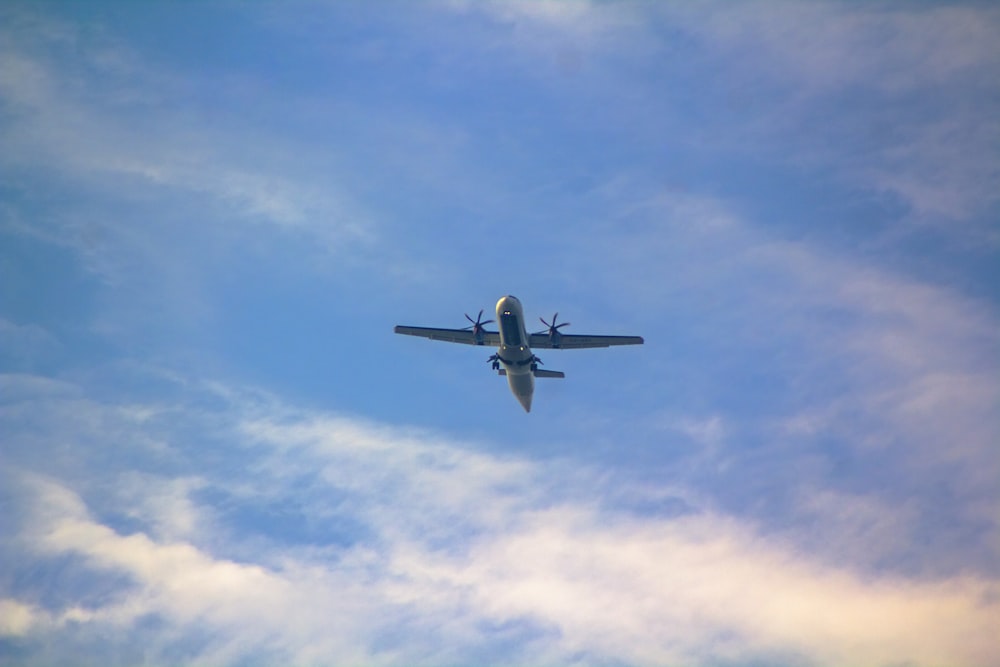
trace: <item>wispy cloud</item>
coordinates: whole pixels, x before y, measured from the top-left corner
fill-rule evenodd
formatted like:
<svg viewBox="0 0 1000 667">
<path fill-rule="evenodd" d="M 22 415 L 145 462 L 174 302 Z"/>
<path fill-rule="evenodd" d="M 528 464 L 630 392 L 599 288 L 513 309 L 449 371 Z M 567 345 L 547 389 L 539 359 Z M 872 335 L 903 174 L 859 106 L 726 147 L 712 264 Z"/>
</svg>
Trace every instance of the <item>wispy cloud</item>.
<svg viewBox="0 0 1000 667">
<path fill-rule="evenodd" d="M 243 394 L 212 411 L 172 410 L 170 420 L 129 418 L 115 404 L 88 405 L 121 440 L 161 440 L 190 459 L 184 470 L 198 473 L 198 483 L 130 471 L 144 459 L 109 469 L 38 474 L 7 466 L 18 529 L 4 540 L 3 550 L 23 549 L 42 570 L 54 565 L 107 574 L 53 604 L 43 584 L 5 591 L 6 633 L 22 642 L 52 642 L 53 631 L 68 624 L 90 637 L 117 627 L 147 646 L 153 658 L 232 663 L 251 658 L 281 661 L 452 664 L 485 659 L 510 665 L 524 661 L 639 664 L 726 663 L 739 659 L 869 665 L 898 661 L 926 664 L 986 665 L 995 658 L 997 580 L 974 574 L 924 579 L 856 572 L 849 559 L 835 566 L 760 532 L 753 522 L 726 515 L 689 497 L 684 513 L 649 514 L 617 503 L 613 486 L 627 482 L 566 461 L 542 462 L 487 453 L 475 444 L 294 408 Z M 290 540 L 271 530 L 257 532 L 264 515 L 287 508 L 270 520 L 313 524 Z M 184 442 L 184 438 L 214 423 L 214 454 L 202 439 Z M 831 503 L 819 513 L 845 520 L 842 503 Z M 15 430 L 13 466 L 23 454 L 24 433 Z M 73 652 L 73 639 L 55 642 L 56 652 Z M 134 650 L 127 641 L 103 651 Z M 74 438 L 59 428 L 46 437 Z M 250 524 L 240 518 L 248 512 L 260 515 Z"/>
<path fill-rule="evenodd" d="M 30 289 L 54 279 L 70 300 L 93 296 L 56 250 L 70 249 L 100 281 L 98 304 L 0 313 L 3 530 L 0 541 L 0 660 L 14 664 L 92 659 L 92 663 L 673 664 L 987 665 L 997 662 L 998 537 L 999 315 L 994 304 L 912 263 L 890 261 L 885 237 L 872 250 L 867 230 L 841 244 L 813 231 L 810 211 L 889 190 L 908 210 L 877 211 L 875 225 L 912 240 L 914 217 L 960 220 L 981 233 L 996 191 L 992 143 L 996 12 L 982 8 L 772 4 L 580 3 L 426 4 L 378 24 L 316 5 L 317 20 L 253 24 L 272 46 L 316 40 L 291 56 L 346 87 L 316 91 L 307 76 L 283 87 L 255 70 L 194 67 L 106 32 L 8 9 L 0 50 L 4 192 L 2 231 L 20 244 L 4 268 Z M 372 286 L 400 268 L 382 260 L 399 256 L 408 266 L 457 260 L 431 293 L 401 286 L 421 313 L 453 307 L 442 291 L 532 288 L 562 311 L 585 312 L 594 331 L 620 326 L 648 336 L 640 356 L 594 355 L 585 361 L 602 400 L 564 401 L 565 414 L 506 424 L 496 438 L 455 435 L 464 426 L 495 429 L 496 410 L 461 416 L 452 404 L 433 409 L 450 434 L 346 416 L 220 381 L 184 355 L 218 359 L 245 343 L 238 373 L 252 376 L 268 364 L 329 362 L 321 381 L 397 412 L 383 389 L 407 352 L 385 353 L 364 316 L 392 299 Z M 837 192 L 776 197 L 784 223 L 759 213 L 788 180 L 782 164 Z M 323 271 L 371 253 L 359 282 L 331 291 Z M 306 330 L 319 302 L 334 313 L 300 350 L 283 332 Z M 448 351 L 415 360 L 430 387 L 450 371 Z M 105 352 L 78 334 L 85 327 L 124 331 Z M 762 170 L 754 213 L 738 183 L 745 170 Z M 123 359 L 189 359 L 168 374 Z M 304 372 L 293 390 L 315 405 L 337 404 L 303 388 Z M 931 237 L 969 239 L 956 225 L 940 224 Z M 216 340 L 212 322 L 242 308 Z M 830 222 L 853 235 L 869 219 Z M 260 297 L 292 273 L 300 282 Z M 292 325 L 264 331 L 285 315 Z"/>
<path fill-rule="evenodd" d="M 636 312 L 649 314 L 647 327 L 657 327 L 670 345 L 664 355 L 651 359 L 668 384 L 651 427 L 705 445 L 686 462 L 717 489 L 720 475 L 727 479 L 734 509 L 762 495 L 779 498 L 771 509 L 777 523 L 793 520 L 804 495 L 823 489 L 870 495 L 898 508 L 913 503 L 898 517 L 904 540 L 938 530 L 949 532 L 957 515 L 960 525 L 979 525 L 965 555 L 984 565 L 995 558 L 997 522 L 981 510 L 995 501 L 1000 462 L 993 445 L 998 433 L 998 314 L 990 302 L 968 296 L 962 290 L 924 280 L 819 244 L 778 240 L 767 227 L 751 224 L 717 201 L 666 192 L 642 200 L 628 187 L 605 194 L 618 202 L 619 217 L 609 220 L 606 232 L 584 239 L 582 257 L 600 250 L 609 269 L 608 302 L 625 293 L 637 303 Z M 905 567 L 962 569 L 951 551 L 935 541 L 920 565 L 906 559 Z M 729 446 L 718 448 L 721 431 L 713 426 L 725 425 Z M 660 313 L 669 313 L 673 325 L 664 329 Z M 579 273 L 585 267 L 569 265 L 564 270 Z"/>
<path fill-rule="evenodd" d="M 729 3 L 617 3 L 577 3 L 552 11 L 547 3 L 506 3 L 489 11 L 495 20 L 515 26 L 505 47 L 529 57 L 528 74 L 549 76 L 554 85 L 573 91 L 564 71 L 552 65 L 567 53 L 589 68 L 588 84 L 607 96 L 590 102 L 611 106 L 599 120 L 629 126 L 631 136 L 641 136 L 667 154 L 680 151 L 687 161 L 707 154 L 834 175 L 842 186 L 905 206 L 902 222 L 929 224 L 942 233 L 968 241 L 997 243 L 990 212 L 997 202 L 1000 155 L 992 149 L 1000 138 L 996 109 L 1000 12 L 980 3 L 915 6 L 777 2 Z M 517 28 L 533 37 L 519 40 Z"/>
<path fill-rule="evenodd" d="M 975 221 L 976 237 L 997 240 L 993 230 L 978 222 L 996 202 L 1000 157 L 995 150 L 982 150 L 1000 139 L 1000 124 L 995 120 L 996 73 L 1000 60 L 996 37 L 1000 29 L 1000 13 L 985 5 L 864 6 L 835 3 L 776 3 L 675 6 L 664 13 L 703 41 L 704 55 L 725 65 L 725 82 L 757 110 L 740 131 L 761 131 L 752 148 L 759 153 L 778 146 L 794 162 L 837 169 L 856 186 L 889 192 L 912 208 L 917 220 Z M 790 134 L 797 146 L 789 150 L 783 137 Z M 762 105 L 761 92 L 774 97 Z M 726 142 L 735 139 L 731 132 L 722 133 Z"/>
<path fill-rule="evenodd" d="M 36 324 L 19 324 L 0 317 L 0 357 L 8 369 L 13 368 L 20 370 L 34 370 L 33 366 L 51 358 L 58 353 L 61 346 L 57 339 L 49 332 Z"/>
<path fill-rule="evenodd" d="M 758 2 L 736 6 L 713 2 L 694 7 L 681 3 L 663 10 L 665 14 L 684 21 L 686 26 L 716 43 L 719 50 L 744 56 L 756 50 L 756 57 L 768 62 L 772 74 L 803 86 L 805 95 L 837 91 L 856 85 L 894 92 L 952 83 L 958 77 L 973 76 L 982 83 L 999 54 L 993 35 L 1000 13 L 983 5 L 955 3 L 915 8 L 889 5 L 857 6 L 834 2 L 803 4 L 792 2 Z M 760 61 L 746 62 L 747 68 L 756 68 Z"/>
<path fill-rule="evenodd" d="M 332 250 L 373 241 L 375 233 L 373 216 L 331 178 L 337 167 L 291 135 L 274 133 L 265 123 L 253 124 L 228 110 L 236 102 L 217 89 L 212 100 L 198 99 L 199 82 L 183 79 L 186 75 L 146 61 L 132 46 L 98 31 L 98 37 L 59 21 L 30 15 L 20 17 L 31 29 L 6 28 L 4 56 L 0 71 L 0 93 L 10 115 L 3 129 L 6 147 L 2 163 L 12 174 L 39 168 L 99 194 L 129 200 L 204 196 L 208 201 L 200 216 L 223 221 L 235 219 L 251 228 L 254 222 L 305 233 Z M 237 95 L 234 82 L 224 76 L 211 84 Z M 203 109 L 201 115 L 190 113 L 184 102 Z M 214 122 L 215 115 L 226 116 L 229 122 Z M 121 183 L 130 183 L 131 191 L 122 192 Z"/>
</svg>

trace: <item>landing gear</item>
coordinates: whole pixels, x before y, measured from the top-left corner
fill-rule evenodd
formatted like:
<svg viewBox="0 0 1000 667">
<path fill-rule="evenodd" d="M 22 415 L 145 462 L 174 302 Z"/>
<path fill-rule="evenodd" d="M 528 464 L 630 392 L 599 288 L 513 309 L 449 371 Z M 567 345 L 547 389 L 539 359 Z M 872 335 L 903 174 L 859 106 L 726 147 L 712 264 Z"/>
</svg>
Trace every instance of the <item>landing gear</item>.
<svg viewBox="0 0 1000 667">
<path fill-rule="evenodd" d="M 543 363 L 541 359 L 534 355 L 531 360 L 530 369 L 533 372 L 538 370 L 538 365 Z"/>
<path fill-rule="evenodd" d="M 498 371 L 500 367 L 499 355 L 495 354 L 489 357 L 488 361 L 490 361 L 492 365 L 492 370 Z"/>
</svg>

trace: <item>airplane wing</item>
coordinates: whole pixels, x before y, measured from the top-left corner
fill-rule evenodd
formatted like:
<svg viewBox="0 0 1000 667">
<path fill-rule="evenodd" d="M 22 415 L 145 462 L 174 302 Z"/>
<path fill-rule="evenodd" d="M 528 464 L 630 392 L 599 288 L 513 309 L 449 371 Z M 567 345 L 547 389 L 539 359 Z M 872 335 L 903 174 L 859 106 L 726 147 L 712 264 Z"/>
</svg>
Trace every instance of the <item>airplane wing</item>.
<svg viewBox="0 0 1000 667">
<path fill-rule="evenodd" d="M 398 325 L 394 327 L 394 332 L 398 334 L 410 335 L 448 342 L 475 345 L 500 346 L 500 339 L 498 332 L 483 331 L 481 339 L 477 339 L 471 329 L 457 329 L 402 326 Z"/>
<path fill-rule="evenodd" d="M 606 347 L 624 345 L 636 345 L 645 343 L 641 336 L 615 336 L 561 334 L 554 341 L 547 333 L 536 333 L 531 335 L 529 344 L 532 349 L 573 349 Z"/>
</svg>

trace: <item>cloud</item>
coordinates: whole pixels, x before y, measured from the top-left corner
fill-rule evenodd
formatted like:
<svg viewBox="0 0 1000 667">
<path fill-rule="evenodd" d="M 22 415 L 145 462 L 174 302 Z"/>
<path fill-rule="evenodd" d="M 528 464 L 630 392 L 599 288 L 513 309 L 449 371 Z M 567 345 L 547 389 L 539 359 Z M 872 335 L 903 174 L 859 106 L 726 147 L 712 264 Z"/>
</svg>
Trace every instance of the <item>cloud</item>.
<svg viewBox="0 0 1000 667">
<path fill-rule="evenodd" d="M 981 151 L 980 146 L 995 145 L 1000 137 L 1000 124 L 995 120 L 996 72 L 1000 59 L 995 36 L 1000 28 L 1000 11 L 981 5 L 861 6 L 838 3 L 775 3 L 675 6 L 664 11 L 667 16 L 701 39 L 707 56 L 724 64 L 724 81 L 751 103 L 761 103 L 761 91 L 773 98 L 758 108 L 749 125 L 740 123 L 741 134 L 759 132 L 796 164 L 832 166 L 854 185 L 892 194 L 911 208 L 917 220 L 975 222 L 976 237 L 996 241 L 996 234 L 981 222 L 995 203 L 1000 165 L 996 151 Z M 791 135 L 797 145 L 790 152 L 780 136 Z M 752 142 L 754 152 L 768 151 L 768 145 Z"/>
<path fill-rule="evenodd" d="M 25 634 L 31 626 L 35 624 L 36 612 L 29 606 L 10 599 L 0 599 L 0 637 L 8 636 L 17 636 Z"/>
<path fill-rule="evenodd" d="M 186 80 L 190 72 L 179 73 L 150 63 L 129 45 L 97 30 L 93 34 L 53 18 L 23 16 L 14 11 L 25 29 L 7 27 L 3 63 L 0 67 L 0 94 L 9 113 L 2 132 L 8 147 L 3 159 L 6 169 L 22 175 L 38 168 L 68 180 L 69 187 L 80 187 L 124 202 L 166 198 L 176 201 L 176 194 L 206 198 L 200 217 L 235 218 L 253 229 L 253 223 L 273 226 L 286 232 L 302 232 L 332 251 L 372 243 L 375 236 L 373 216 L 330 178 L 337 167 L 291 133 L 280 135 L 262 121 L 249 128 L 247 119 L 231 114 L 228 125 L 212 122 L 210 114 L 227 114 L 234 100 L 227 100 L 222 90 L 214 101 L 198 99 L 198 81 Z M 191 114 L 181 103 L 203 110 L 203 115 Z M 225 88 L 235 85 L 225 78 L 213 84 Z"/>
<path fill-rule="evenodd" d="M 716 43 L 718 49 L 740 57 L 755 52 L 747 67 L 756 69 L 759 58 L 768 63 L 771 73 L 805 87 L 804 94 L 838 91 L 853 85 L 874 87 L 891 93 L 947 83 L 966 76 L 985 77 L 1000 54 L 993 39 L 993 28 L 1000 16 L 994 8 L 957 3 L 919 7 L 882 6 L 856 6 L 833 2 L 802 4 L 791 2 L 758 2 L 734 6 L 723 3 L 709 3 L 696 7 L 680 4 L 665 8 L 663 13 Z"/>
<path fill-rule="evenodd" d="M 480 12 L 498 22 L 512 25 L 517 29 L 527 29 L 531 35 L 538 31 L 545 32 L 549 37 L 556 36 L 568 37 L 576 41 L 577 46 L 616 43 L 619 37 L 633 32 L 641 26 L 642 16 L 631 3 L 599 3 L 587 1 L 572 3 L 560 2 L 556 0 L 472 3 L 460 0 L 449 3 L 453 9 L 468 12 Z M 518 39 L 519 48 L 532 48 L 531 43 L 525 39 Z"/>
<path fill-rule="evenodd" d="M 872 446 L 892 446 L 891 439 L 902 440 L 910 451 L 913 464 L 931 469 L 960 463 L 965 484 L 984 492 L 991 484 L 988 479 L 1000 473 L 1000 462 L 993 456 L 989 445 L 1000 428 L 993 409 L 1000 399 L 1000 386 L 995 382 L 998 314 L 990 305 L 948 287 L 917 280 L 802 247 L 779 244 L 764 250 L 759 258 L 772 266 L 784 266 L 792 283 L 800 286 L 802 300 L 789 306 L 815 312 L 840 313 L 841 317 L 825 318 L 814 326 L 803 322 L 803 332 L 818 343 L 818 356 L 839 360 L 854 395 L 841 408 L 848 410 L 860 409 L 886 422 L 885 436 Z M 833 422 L 850 423 L 842 414 L 832 416 Z"/>
<path fill-rule="evenodd" d="M 11 367 L 29 368 L 33 365 L 50 358 L 60 350 L 60 343 L 50 332 L 35 324 L 19 324 L 0 317 L 0 358 Z"/>
<path fill-rule="evenodd" d="M 993 305 L 882 257 L 836 250 L 745 218 L 734 203 L 702 194 L 721 170 L 677 188 L 663 187 L 662 162 L 643 162 L 675 128 L 659 112 L 677 104 L 720 144 L 742 134 L 760 166 L 771 158 L 848 173 L 867 189 L 891 189 L 919 210 L 973 219 L 996 194 L 968 174 L 990 174 L 990 155 L 969 158 L 966 149 L 993 136 L 980 106 L 907 109 L 939 87 L 967 86 L 974 102 L 996 85 L 980 79 L 992 53 L 966 14 L 928 12 L 912 22 L 896 12 L 835 5 L 739 7 L 527 4 L 458 5 L 459 21 L 486 14 L 493 22 L 438 45 L 443 62 L 472 61 L 449 84 L 422 79 L 437 93 L 461 88 L 469 72 L 493 72 L 489 86 L 524 67 L 542 72 L 552 111 L 583 109 L 586 89 L 626 72 L 622 87 L 595 88 L 610 101 L 597 116 L 555 114 L 589 139 L 597 126 L 644 150 L 577 162 L 585 180 L 543 190 L 581 216 L 562 216 L 551 203 L 511 219 L 558 250 L 530 273 L 532 282 L 572 285 L 593 317 L 612 320 L 625 310 L 648 331 L 642 368 L 596 356 L 589 368 L 626 378 L 627 413 L 575 408 L 579 421 L 502 430 L 495 440 L 386 425 L 289 403 L 262 392 L 81 357 L 52 377 L 24 358 L 84 348 L 63 329 L 0 318 L 0 338 L 16 363 L 0 380 L 4 450 L 0 544 L 0 655 L 14 663 L 192 663 L 563 664 L 991 664 L 997 661 L 997 432 L 997 312 Z M 8 27 L 0 75 L 5 114 L 3 164 L 14 203 L 3 230 L 77 251 L 109 289 L 131 290 L 173 352 L 193 338 L 175 335 L 173 303 L 193 312 L 200 291 L 240 281 L 243 251 L 261 247 L 283 276 L 301 266 L 304 245 L 358 249 L 385 231 L 339 181 L 352 170 L 305 135 L 221 107 L 222 123 L 201 116 L 202 86 L 115 41 L 54 21 Z M 419 188 L 478 202 L 498 218 L 522 211 L 477 198 L 497 182 L 535 185 L 540 172 L 478 137 L 510 110 L 483 103 L 494 116 L 415 121 L 410 107 L 383 113 L 373 102 L 411 97 L 374 93 L 350 113 L 378 115 L 353 144 L 384 157 L 367 139 L 391 137 L 395 146 L 379 175 L 413 173 Z M 708 113 L 725 87 L 759 91 L 758 105 Z M 524 181 L 468 176 L 471 158 L 484 155 Z M 314 118 L 332 108 L 324 98 L 283 97 L 296 118 Z M 220 100 L 259 100 L 253 83 L 221 78 Z M 41 173 L 75 204 L 70 212 L 29 184 Z M 859 124 L 888 118 L 896 132 L 857 135 Z M 464 241 L 478 250 L 497 240 L 483 224 Z M 208 329 L 216 310 L 206 304 L 186 333 Z M 112 354 L 151 356 L 133 335 Z M 658 60 L 670 43 L 691 57 Z M 274 246 L 290 236 L 304 241 L 285 254 Z M 533 224 L 543 218 L 575 221 L 571 228 Z M 420 97 L 425 120 L 441 107 Z M 256 326 L 276 312 L 250 309 Z M 460 254 L 462 243 L 450 238 L 442 253 Z M 219 355 L 228 338 L 198 348 Z"/>
<path fill-rule="evenodd" d="M 736 514 L 755 503 L 768 503 L 771 525 L 805 525 L 804 498 L 820 489 L 873 497 L 900 510 L 892 545 L 930 539 L 930 546 L 919 554 L 900 548 L 894 562 L 880 549 L 871 551 L 872 565 L 958 572 L 971 560 L 986 568 L 996 557 L 997 517 L 982 510 L 995 502 L 1000 463 L 993 445 L 1000 430 L 996 409 L 1000 396 L 997 382 L 1000 317 L 990 302 L 970 296 L 959 286 L 943 284 L 868 257 L 810 242 L 784 240 L 769 227 L 744 218 L 720 201 L 660 190 L 643 199 L 631 183 L 605 191 L 595 206 L 614 212 L 602 229 L 579 241 L 578 257 L 601 253 L 608 282 L 592 292 L 591 299 L 605 299 L 612 310 L 622 294 L 634 302 L 632 312 L 646 314 L 637 327 L 661 332 L 665 353 L 649 357 L 661 382 L 649 401 L 653 414 L 645 422 L 675 452 L 685 451 L 673 445 L 678 436 L 704 445 L 671 463 L 700 478 Z M 826 536 L 834 551 L 858 547 L 849 533 Z M 939 533 L 968 545 L 960 558 L 933 535 Z M 570 275 L 586 271 L 584 264 L 562 267 Z M 661 314 L 669 312 L 672 324 L 665 327 Z"/>
<path fill-rule="evenodd" d="M 269 397 L 227 389 L 224 403 L 213 390 L 191 405 L 218 404 L 214 410 L 172 409 L 168 420 L 156 420 L 164 406 L 148 406 L 144 420 L 123 417 L 136 409 L 91 403 L 106 432 L 126 441 L 165 439 L 197 479 L 141 472 L 143 458 L 99 470 L 85 462 L 92 445 L 78 443 L 80 468 L 33 464 L 37 472 L 25 472 L 22 429 L 14 430 L 13 457 L 4 470 L 12 480 L 17 531 L 1 545 L 17 575 L 30 565 L 38 573 L 54 573 L 53 566 L 90 577 L 52 597 L 50 574 L 2 594 L 10 614 L 5 631 L 30 647 L 44 641 L 71 655 L 75 640 L 55 634 L 57 627 L 74 627 L 76 641 L 95 642 L 104 659 L 143 643 L 151 659 L 224 664 L 259 661 L 437 664 L 550 662 L 656 664 L 725 664 L 748 659 L 795 663 L 877 665 L 900 660 L 920 664 L 985 665 L 996 659 L 996 601 L 1000 583 L 983 573 L 921 578 L 855 571 L 849 553 L 836 565 L 761 531 L 754 521 L 727 515 L 678 488 L 684 512 L 638 509 L 617 488 L 629 480 L 561 459 L 546 462 L 488 452 L 480 444 L 295 408 Z M 831 515 L 858 526 L 842 509 L 857 499 L 814 506 L 822 526 Z M 217 434 L 212 445 L 188 435 L 207 430 Z M 59 426 L 49 437 L 75 438 Z"/>
</svg>

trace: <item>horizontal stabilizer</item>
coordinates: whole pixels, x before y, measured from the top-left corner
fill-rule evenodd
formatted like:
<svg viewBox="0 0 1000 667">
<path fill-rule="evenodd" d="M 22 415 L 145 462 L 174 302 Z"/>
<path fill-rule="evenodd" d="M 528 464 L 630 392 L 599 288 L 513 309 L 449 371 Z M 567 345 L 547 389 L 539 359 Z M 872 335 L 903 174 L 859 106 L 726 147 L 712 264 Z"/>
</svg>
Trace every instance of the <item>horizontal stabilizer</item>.
<svg viewBox="0 0 1000 667">
<path fill-rule="evenodd" d="M 551 371 L 547 370 L 537 369 L 533 371 L 533 375 L 537 378 L 565 378 L 565 373 L 558 371 Z M 506 369 L 498 369 L 498 375 L 503 376 L 507 375 Z"/>
</svg>

